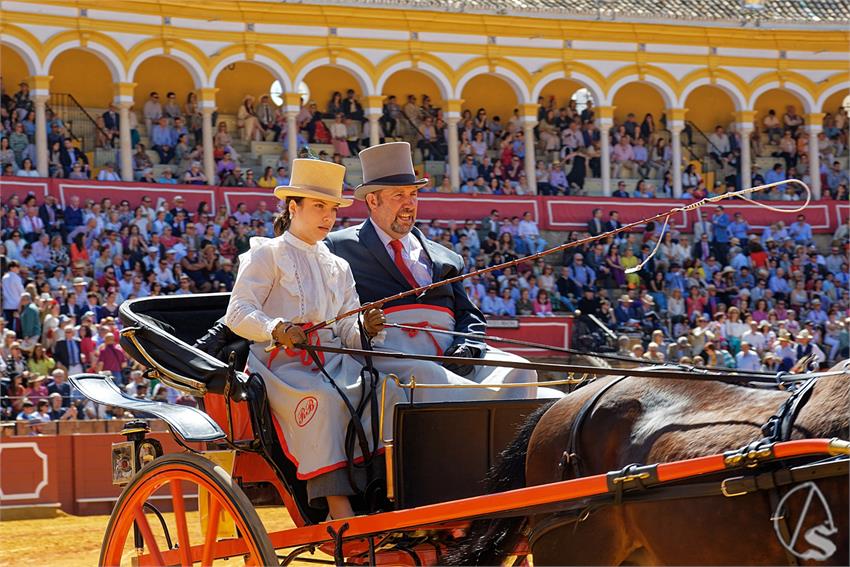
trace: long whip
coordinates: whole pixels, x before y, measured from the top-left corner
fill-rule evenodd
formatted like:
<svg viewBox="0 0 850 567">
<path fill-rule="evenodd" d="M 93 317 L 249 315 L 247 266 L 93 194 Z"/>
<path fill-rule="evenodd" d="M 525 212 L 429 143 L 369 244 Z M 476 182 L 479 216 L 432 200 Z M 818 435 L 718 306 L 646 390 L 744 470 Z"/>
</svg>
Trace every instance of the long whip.
<svg viewBox="0 0 850 567">
<path fill-rule="evenodd" d="M 571 242 L 567 242 L 535 254 L 484 268 L 404 291 L 394 295 L 370 302 L 304 329 L 305 335 L 332 325 L 341 320 L 401 299 L 412 296 L 422 297 L 430 290 L 441 286 L 448 285 L 473 277 L 515 266 L 521 263 L 533 262 L 539 258 L 610 237 L 659 219 L 664 219 L 665 228 L 671 216 L 693 210 L 727 199 L 736 197 L 770 210 L 783 213 L 798 213 L 805 209 L 811 201 L 811 189 L 803 182 L 795 178 L 782 181 L 775 182 L 705 198 L 687 205 L 671 209 L 600 234 Z M 778 186 L 793 183 L 799 184 L 806 190 L 807 196 L 803 205 L 794 209 L 782 209 L 750 199 L 748 194 Z M 661 240 L 659 238 L 656 247 L 642 264 L 630 270 L 629 273 L 640 269 L 656 252 Z M 275 346 L 268 346 L 266 352 L 273 350 Z"/>
</svg>

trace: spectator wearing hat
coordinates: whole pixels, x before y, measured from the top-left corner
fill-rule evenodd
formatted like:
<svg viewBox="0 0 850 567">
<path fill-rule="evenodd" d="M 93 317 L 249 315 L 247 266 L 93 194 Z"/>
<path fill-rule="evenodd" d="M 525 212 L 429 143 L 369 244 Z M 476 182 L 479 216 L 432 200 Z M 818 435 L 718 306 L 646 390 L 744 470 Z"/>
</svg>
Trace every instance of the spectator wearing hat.
<svg viewBox="0 0 850 567">
<path fill-rule="evenodd" d="M 797 343 L 796 350 L 796 362 L 807 356 L 814 355 L 817 366 L 823 363 L 827 360 L 825 355 L 818 345 L 813 342 L 813 334 L 807 329 L 803 329 L 797 334 L 796 339 Z"/>
</svg>

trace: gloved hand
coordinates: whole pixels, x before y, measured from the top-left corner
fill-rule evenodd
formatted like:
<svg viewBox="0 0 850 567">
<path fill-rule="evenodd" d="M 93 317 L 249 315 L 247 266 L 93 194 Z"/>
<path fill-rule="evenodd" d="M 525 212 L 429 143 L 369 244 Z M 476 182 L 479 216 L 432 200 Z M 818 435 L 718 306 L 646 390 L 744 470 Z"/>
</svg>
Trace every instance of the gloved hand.
<svg viewBox="0 0 850 567">
<path fill-rule="evenodd" d="M 456 344 L 449 348 L 444 354 L 446 356 L 470 358 L 478 358 L 482 356 L 479 350 L 466 344 Z M 471 365 L 465 365 L 450 363 L 445 363 L 444 367 L 454 373 L 461 376 L 466 376 L 474 372 L 475 366 Z"/>
<path fill-rule="evenodd" d="M 379 308 L 375 308 L 367 310 L 363 315 L 363 327 L 369 338 L 373 338 L 384 329 L 384 327 L 386 320 L 383 310 Z"/>
<path fill-rule="evenodd" d="M 275 328 L 272 334 L 274 341 L 279 345 L 287 349 L 292 349 L 295 345 L 307 343 L 307 337 L 302 328 L 296 325 L 280 322 Z"/>
</svg>

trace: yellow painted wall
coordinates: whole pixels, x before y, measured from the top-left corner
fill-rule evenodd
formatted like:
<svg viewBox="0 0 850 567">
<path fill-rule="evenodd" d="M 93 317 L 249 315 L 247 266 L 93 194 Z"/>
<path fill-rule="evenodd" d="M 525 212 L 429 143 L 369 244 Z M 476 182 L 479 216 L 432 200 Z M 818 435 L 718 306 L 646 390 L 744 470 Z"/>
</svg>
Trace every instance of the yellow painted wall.
<svg viewBox="0 0 850 567">
<path fill-rule="evenodd" d="M 140 112 L 144 104 L 148 100 L 151 90 L 159 93 L 161 103 L 165 104 L 167 92 L 171 91 L 175 92 L 178 101 L 181 105 L 185 104 L 188 93 L 194 90 L 195 86 L 191 76 L 182 63 L 168 57 L 160 56 L 155 56 L 143 62 L 139 67 L 133 80 L 137 85 L 134 90 L 135 108 Z"/>
<path fill-rule="evenodd" d="M 518 107 L 518 101 L 514 90 L 505 80 L 493 75 L 478 75 L 469 81 L 463 90 L 461 98 L 465 101 L 462 106 L 464 110 L 469 109 L 474 116 L 478 109 L 482 107 L 486 109 L 489 117 L 500 116 L 502 124 L 506 124 L 513 114 L 513 110 Z"/>
<path fill-rule="evenodd" d="M 417 103 L 421 103 L 422 95 L 428 95 L 433 105 L 439 107 L 443 106 L 442 96 L 436 83 L 426 74 L 418 71 L 410 70 L 402 70 L 393 74 L 385 83 L 382 94 L 386 96 L 395 95 L 399 104 L 403 105 L 406 101 L 408 95 L 412 94 L 417 97 Z"/>
<path fill-rule="evenodd" d="M 541 91 L 541 95 L 545 98 L 546 105 L 553 95 L 557 103 L 557 108 L 566 107 L 575 91 L 584 87 L 580 82 L 567 79 L 558 79 L 551 82 Z M 595 105 L 598 101 L 594 101 Z"/>
<path fill-rule="evenodd" d="M 265 94 L 269 94 L 274 78 L 270 72 L 260 65 L 248 62 L 240 62 L 235 64 L 233 70 L 225 69 L 220 73 L 216 80 L 216 85 L 219 89 L 216 95 L 216 102 L 220 113 L 235 114 L 244 97 L 249 94 L 255 96 L 255 103 L 259 102 L 260 97 Z"/>
<path fill-rule="evenodd" d="M 19 90 L 19 82 L 28 80 L 28 71 L 23 59 L 12 49 L 6 46 L 0 45 L 0 75 L 3 81 L 3 89 L 7 94 L 12 95 Z"/>
<path fill-rule="evenodd" d="M 629 113 L 634 113 L 636 122 L 641 123 L 646 113 L 652 113 L 656 126 L 660 128 L 660 118 L 665 106 L 661 95 L 654 86 L 644 83 L 631 83 L 621 88 L 615 96 L 612 103 L 615 107 L 614 116 L 616 123 L 623 123 Z"/>
<path fill-rule="evenodd" d="M 707 85 L 696 88 L 689 96 L 684 105 L 688 110 L 685 118 L 694 123 L 707 134 L 714 131 L 715 126 L 720 125 L 727 128 L 734 119 L 735 108 L 732 99 L 720 88 Z"/>
<path fill-rule="evenodd" d="M 320 111 L 325 112 L 328 104 L 334 91 L 340 91 L 345 98 L 345 90 L 353 89 L 361 103 L 365 106 L 365 94 L 357 80 L 353 75 L 344 69 L 328 66 L 323 66 L 310 71 L 303 80 L 309 88 L 311 100 L 316 102 Z"/>
<path fill-rule="evenodd" d="M 850 89 L 839 91 L 828 97 L 822 109 L 818 109 L 823 113 L 829 112 L 835 114 L 840 107 L 841 107 L 844 100 L 850 93 Z"/>
<path fill-rule="evenodd" d="M 788 105 L 794 105 L 798 113 L 803 113 L 803 105 L 797 96 L 791 92 L 778 89 L 772 89 L 762 94 L 756 101 L 754 107 L 756 111 L 756 120 L 760 126 L 764 117 L 767 116 L 769 110 L 773 108 L 780 119 L 785 112 Z"/>
<path fill-rule="evenodd" d="M 114 97 L 114 88 L 112 82 L 112 77 L 106 64 L 95 55 L 89 52 L 78 49 L 74 49 L 63 53 L 55 59 L 49 72 L 53 77 L 50 87 L 51 91 L 61 93 L 71 93 L 84 107 L 106 108 Z"/>
</svg>

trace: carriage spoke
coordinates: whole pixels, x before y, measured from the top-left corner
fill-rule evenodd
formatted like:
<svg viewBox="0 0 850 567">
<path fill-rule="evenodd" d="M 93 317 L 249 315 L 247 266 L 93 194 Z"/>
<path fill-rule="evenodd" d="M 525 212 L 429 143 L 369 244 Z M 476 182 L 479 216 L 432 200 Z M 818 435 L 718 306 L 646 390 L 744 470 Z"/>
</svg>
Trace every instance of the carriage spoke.
<svg viewBox="0 0 850 567">
<path fill-rule="evenodd" d="M 208 512 L 208 516 L 207 529 L 203 551 L 202 566 L 208 566 L 212 564 L 214 552 L 214 545 L 216 541 L 218 530 L 221 505 L 217 498 L 213 497 L 210 501 Z"/>
<path fill-rule="evenodd" d="M 164 560 L 158 546 L 146 516 L 141 506 L 135 507 L 134 514 L 135 520 L 142 535 L 144 541 L 148 548 L 152 560 L 158 565 L 164 565 Z"/>
<path fill-rule="evenodd" d="M 173 506 L 173 511 L 177 528 L 179 551 L 182 567 L 192 566 L 193 562 L 191 556 L 191 548 L 186 517 L 185 506 L 180 480 L 174 478 L 170 483 Z"/>
</svg>

